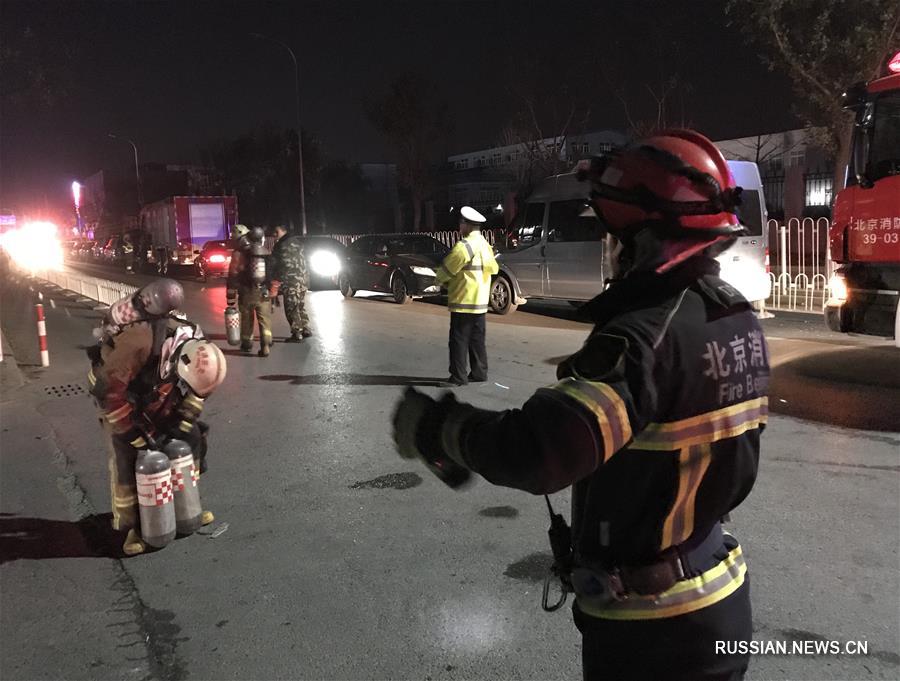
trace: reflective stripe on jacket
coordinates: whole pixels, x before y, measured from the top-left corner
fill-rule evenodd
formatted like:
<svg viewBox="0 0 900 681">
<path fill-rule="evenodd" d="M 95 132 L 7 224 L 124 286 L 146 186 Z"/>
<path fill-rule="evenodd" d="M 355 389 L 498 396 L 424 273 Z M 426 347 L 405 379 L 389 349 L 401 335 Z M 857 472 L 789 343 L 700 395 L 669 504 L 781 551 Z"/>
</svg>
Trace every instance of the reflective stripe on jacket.
<svg viewBox="0 0 900 681">
<path fill-rule="evenodd" d="M 625 278 L 582 308 L 596 324 L 581 350 L 558 366 L 558 383 L 539 390 L 519 409 L 498 412 L 476 409 L 453 423 L 452 438 L 443 430 L 449 453 L 491 482 L 540 494 L 557 492 L 572 484 L 572 534 L 576 565 L 596 570 L 653 564 L 666 549 L 705 538 L 713 526 L 747 496 L 756 480 L 761 433 L 767 421 L 768 354 L 762 331 L 748 303 L 719 276 L 716 262 L 698 257 L 665 276 L 652 273 Z M 586 614 L 609 619 L 661 619 L 711 606 L 734 592 L 745 581 L 746 569 L 737 541 L 728 536 L 713 565 L 704 565 L 663 593 L 648 597 L 630 595 L 626 600 L 596 607 L 585 595 L 576 595 Z"/>
<path fill-rule="evenodd" d="M 439 284 L 448 288 L 448 306 L 451 312 L 480 314 L 487 312 L 491 285 L 491 277 L 499 271 L 492 248 L 478 230 L 473 230 L 470 234 L 456 243 L 436 271 L 436 280 Z"/>
</svg>

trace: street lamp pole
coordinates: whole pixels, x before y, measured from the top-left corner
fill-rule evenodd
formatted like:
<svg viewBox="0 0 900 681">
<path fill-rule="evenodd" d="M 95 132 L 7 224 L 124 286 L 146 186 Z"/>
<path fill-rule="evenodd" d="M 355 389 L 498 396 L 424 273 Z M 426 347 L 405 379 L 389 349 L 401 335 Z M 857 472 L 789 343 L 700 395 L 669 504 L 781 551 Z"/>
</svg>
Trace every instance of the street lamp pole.
<svg viewBox="0 0 900 681">
<path fill-rule="evenodd" d="M 137 189 L 137 195 L 139 207 L 143 206 L 142 186 L 139 171 L 138 153 L 136 145 L 132 140 L 109 133 L 108 136 L 114 139 L 120 139 L 128 142 L 133 147 Z"/>
<path fill-rule="evenodd" d="M 298 149 L 298 170 L 300 203 L 302 231 L 303 235 L 307 235 L 307 226 L 305 200 L 303 162 L 301 116 L 300 93 L 300 79 L 298 62 L 294 51 L 286 44 L 274 38 L 258 33 L 251 33 L 250 35 L 255 38 L 269 41 L 285 49 L 290 55 L 294 66 L 295 74 L 295 88 L 296 106 Z"/>
</svg>

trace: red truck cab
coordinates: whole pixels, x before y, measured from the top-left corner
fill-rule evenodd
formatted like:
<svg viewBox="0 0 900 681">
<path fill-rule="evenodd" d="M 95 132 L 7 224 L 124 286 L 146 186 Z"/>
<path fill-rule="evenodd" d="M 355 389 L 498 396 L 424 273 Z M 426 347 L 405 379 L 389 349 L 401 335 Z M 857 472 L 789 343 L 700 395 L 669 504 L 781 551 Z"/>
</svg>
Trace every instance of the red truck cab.
<svg viewBox="0 0 900 681">
<path fill-rule="evenodd" d="M 900 52 L 886 62 L 886 76 L 851 88 L 844 94 L 844 107 L 854 111 L 856 117 L 846 184 L 836 197 L 829 236 L 832 260 L 839 265 L 830 283 L 830 297 L 826 304 L 825 319 L 831 330 L 893 337 L 900 343 L 900 183 Z"/>
</svg>

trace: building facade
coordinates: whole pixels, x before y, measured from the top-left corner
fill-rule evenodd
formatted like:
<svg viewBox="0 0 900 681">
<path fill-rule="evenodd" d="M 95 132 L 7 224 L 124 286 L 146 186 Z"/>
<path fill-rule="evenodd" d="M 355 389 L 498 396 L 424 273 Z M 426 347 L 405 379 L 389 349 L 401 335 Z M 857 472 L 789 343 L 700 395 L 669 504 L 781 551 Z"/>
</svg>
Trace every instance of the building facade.
<svg viewBox="0 0 900 681">
<path fill-rule="evenodd" d="M 548 175 L 570 170 L 578 160 L 610 151 L 625 144 L 628 137 L 616 130 L 601 130 L 573 135 L 546 138 L 487 148 L 449 156 L 440 178 L 436 202 L 447 206 L 451 215 L 453 208 L 468 205 L 489 216 L 503 215 L 507 223 L 513 218 L 516 199 L 525 198 L 535 184 Z"/>
<path fill-rule="evenodd" d="M 763 183 L 769 217 L 780 219 L 795 217 L 829 217 L 834 193 L 833 182 L 834 158 L 817 143 L 822 134 L 821 130 L 807 128 L 717 141 L 717 145 L 728 159 L 750 161 L 757 163 Z"/>
</svg>

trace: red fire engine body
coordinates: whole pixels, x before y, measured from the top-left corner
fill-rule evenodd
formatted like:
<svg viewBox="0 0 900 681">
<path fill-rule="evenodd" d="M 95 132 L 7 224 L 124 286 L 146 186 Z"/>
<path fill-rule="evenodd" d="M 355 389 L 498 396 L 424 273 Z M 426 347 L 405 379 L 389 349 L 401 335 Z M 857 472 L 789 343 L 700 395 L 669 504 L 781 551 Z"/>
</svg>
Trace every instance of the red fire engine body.
<svg viewBox="0 0 900 681">
<path fill-rule="evenodd" d="M 900 344 L 900 175 L 900 51 L 886 62 L 885 76 L 849 89 L 844 95 L 844 107 L 855 111 L 856 119 L 846 185 L 836 196 L 830 233 L 831 257 L 839 266 L 830 283 L 831 296 L 826 304 L 825 319 L 832 330 L 892 337 Z"/>
</svg>

